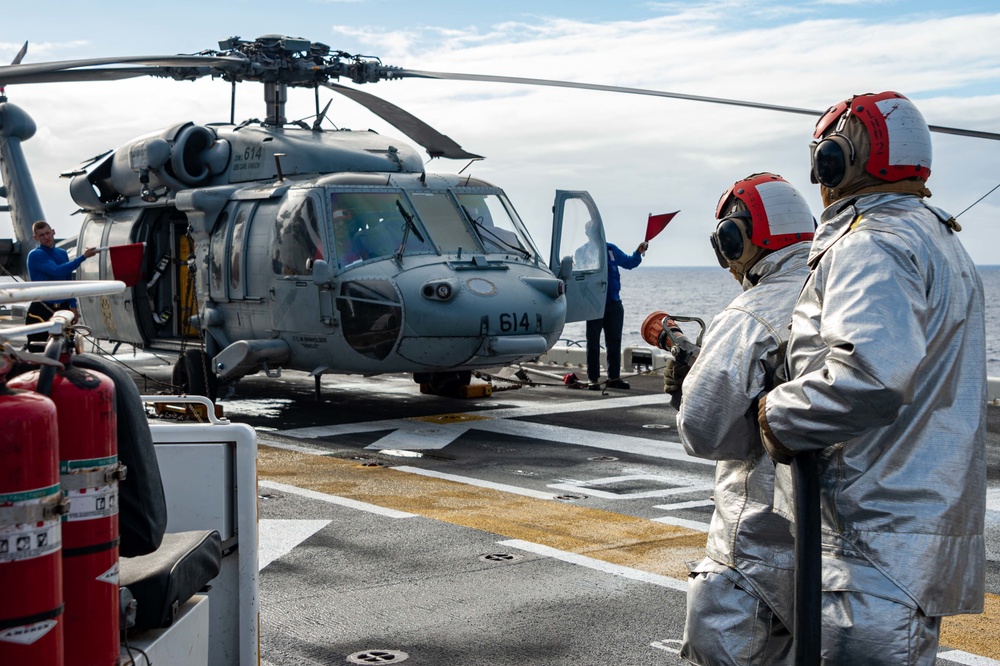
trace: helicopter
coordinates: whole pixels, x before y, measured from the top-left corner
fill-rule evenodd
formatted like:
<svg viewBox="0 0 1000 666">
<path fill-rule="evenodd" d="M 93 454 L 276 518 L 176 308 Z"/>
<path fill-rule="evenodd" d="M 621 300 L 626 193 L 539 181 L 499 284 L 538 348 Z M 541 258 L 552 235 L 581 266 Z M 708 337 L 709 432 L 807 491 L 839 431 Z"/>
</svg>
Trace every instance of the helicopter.
<svg viewBox="0 0 1000 666">
<path fill-rule="evenodd" d="M 201 126 L 187 121 L 138 138 L 86 162 L 69 173 L 71 197 L 86 215 L 76 242 L 77 249 L 144 242 L 143 279 L 121 294 L 79 298 L 80 315 L 95 338 L 144 348 L 180 350 L 173 381 L 187 392 L 215 397 L 218 384 L 263 371 L 274 378 L 284 369 L 306 371 L 318 379 L 325 373 L 410 373 L 433 393 L 446 393 L 470 382 L 472 370 L 505 365 L 541 355 L 557 341 L 565 323 L 600 316 L 604 301 L 606 262 L 603 250 L 581 265 L 559 256 L 559 246 L 604 245 L 600 212 L 587 192 L 557 192 L 551 256 L 543 257 L 502 188 L 471 176 L 428 174 L 417 151 L 404 142 L 368 131 L 323 129 L 324 108 L 312 125 L 288 121 L 283 111 L 289 87 L 328 88 L 359 102 L 401 129 L 433 158 L 482 159 L 401 109 L 372 95 L 329 81 L 345 76 L 356 82 L 393 74 L 373 61 L 332 51 L 325 45 L 283 36 L 265 36 L 251 42 L 233 38 L 220 43 L 221 52 L 191 56 L 113 58 L 22 65 L 23 49 L 11 66 L 0 68 L 0 84 L 119 79 L 145 75 L 170 76 L 181 81 L 211 75 L 235 83 L 252 80 L 264 83 L 266 118 Z M 27 113 L 0 96 L 0 167 L 17 241 L 2 248 L 4 266 L 23 276 L 32 222 L 45 218 L 20 146 L 36 129 Z M 106 252 L 77 270 L 79 280 L 110 279 L 114 273 Z"/>
<path fill-rule="evenodd" d="M 150 75 L 183 80 L 211 77 L 236 84 L 255 81 L 264 84 L 264 118 L 199 125 L 187 121 L 140 137 L 68 171 L 71 197 L 86 214 L 75 248 L 145 243 L 144 279 L 120 295 L 80 298 L 80 314 L 96 338 L 144 347 L 180 350 L 173 382 L 192 394 L 213 395 L 219 386 L 262 371 L 275 378 L 285 369 L 311 373 L 318 383 L 324 373 L 410 373 L 431 392 L 446 394 L 470 382 L 472 372 L 535 358 L 555 345 L 565 324 L 601 316 L 606 286 L 606 253 L 575 252 L 585 246 L 604 248 L 604 230 L 595 202 L 586 192 L 556 192 L 549 257 L 543 257 L 502 188 L 472 176 L 427 174 L 418 152 L 401 141 L 370 132 L 324 129 L 318 93 L 322 87 L 355 101 L 395 127 L 434 158 L 473 160 L 483 159 L 387 100 L 336 82 L 343 78 L 356 86 L 407 77 L 551 86 L 663 97 L 819 116 L 822 111 L 653 90 L 543 79 L 423 71 L 383 65 L 378 58 L 350 54 L 300 38 L 268 34 L 253 41 L 230 37 L 213 50 L 194 55 L 109 57 L 22 65 L 23 49 L 11 66 L 0 67 L 0 85 L 124 79 Z M 18 242 L 0 250 L 0 259 L 23 275 L 31 222 L 44 218 L 20 145 L 35 129 L 27 113 L 0 97 L 0 168 Z M 316 100 L 315 122 L 289 121 L 284 112 L 289 88 L 313 89 Z M 106 254 L 77 270 L 81 280 L 114 277 Z M 933 131 L 998 140 L 998 134 L 931 125 Z"/>
</svg>

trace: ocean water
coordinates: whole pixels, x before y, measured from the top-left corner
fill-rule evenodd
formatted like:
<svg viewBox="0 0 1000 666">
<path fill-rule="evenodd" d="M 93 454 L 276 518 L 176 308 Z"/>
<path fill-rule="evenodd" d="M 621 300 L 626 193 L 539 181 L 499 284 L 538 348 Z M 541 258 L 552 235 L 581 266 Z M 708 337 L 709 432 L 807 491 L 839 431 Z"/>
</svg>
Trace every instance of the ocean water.
<svg viewBox="0 0 1000 666">
<path fill-rule="evenodd" d="M 622 299 L 625 309 L 625 316 L 622 340 L 623 347 L 630 345 L 645 345 L 640 333 L 641 324 L 649 313 L 660 309 L 674 315 L 699 317 L 708 325 L 714 316 L 743 290 L 728 272 L 718 267 L 640 267 L 630 271 L 622 270 Z M 985 290 L 986 314 L 987 376 L 1000 377 L 1000 266 L 978 266 Z M 573 322 L 564 327 L 563 339 L 578 341 L 585 340 L 585 322 Z M 681 324 L 685 333 L 693 336 L 698 330 L 697 324 Z"/>
</svg>

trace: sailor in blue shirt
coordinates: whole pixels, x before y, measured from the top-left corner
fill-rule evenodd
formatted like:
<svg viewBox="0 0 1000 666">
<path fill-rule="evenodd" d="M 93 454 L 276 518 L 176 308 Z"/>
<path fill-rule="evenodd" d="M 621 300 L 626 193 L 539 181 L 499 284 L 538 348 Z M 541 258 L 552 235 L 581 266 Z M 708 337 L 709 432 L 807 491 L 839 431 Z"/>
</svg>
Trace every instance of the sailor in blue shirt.
<svg viewBox="0 0 1000 666">
<path fill-rule="evenodd" d="M 600 338 L 603 329 L 606 351 L 608 388 L 629 389 L 630 385 L 620 378 L 621 362 L 621 340 L 624 316 L 624 310 L 620 297 L 621 282 L 619 268 L 632 269 L 640 265 L 644 253 L 649 246 L 644 240 L 630 256 L 611 243 L 607 243 L 608 261 L 608 281 L 605 310 L 602 318 L 587 321 L 586 326 L 587 356 L 587 374 L 591 390 L 600 390 Z"/>
<path fill-rule="evenodd" d="M 71 261 L 66 251 L 55 246 L 55 232 L 47 222 L 40 220 L 32 224 L 33 238 L 40 244 L 28 254 L 27 263 L 29 278 L 32 282 L 72 280 L 75 271 L 84 261 L 97 253 L 96 248 L 90 247 L 85 249 L 83 254 Z M 69 309 L 77 314 L 77 302 L 75 298 L 61 300 L 33 302 L 29 308 L 26 318 L 26 325 L 49 320 L 54 313 L 59 310 Z M 37 350 L 44 345 L 47 336 L 46 332 L 28 335 L 29 343 L 29 350 Z"/>
</svg>

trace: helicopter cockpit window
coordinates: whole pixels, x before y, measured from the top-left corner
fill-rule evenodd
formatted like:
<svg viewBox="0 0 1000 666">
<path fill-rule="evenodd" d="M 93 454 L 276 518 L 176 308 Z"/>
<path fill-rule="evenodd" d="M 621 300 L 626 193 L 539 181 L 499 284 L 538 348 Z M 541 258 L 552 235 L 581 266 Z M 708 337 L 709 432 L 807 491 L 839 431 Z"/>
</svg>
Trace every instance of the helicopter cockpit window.
<svg viewBox="0 0 1000 666">
<path fill-rule="evenodd" d="M 476 231 L 488 252 L 515 252 L 529 258 L 538 254 L 509 204 L 496 194 L 463 193 L 458 195 L 458 200 L 473 223 Z"/>
<path fill-rule="evenodd" d="M 601 255 L 607 251 L 606 244 L 602 241 L 597 224 L 593 220 L 595 215 L 582 199 L 570 199 L 566 201 L 563 216 L 562 234 L 560 244 L 560 248 L 576 248 L 573 257 L 573 267 L 575 271 L 594 271 L 601 267 Z"/>
<path fill-rule="evenodd" d="M 244 238 L 246 223 L 251 211 L 252 206 L 242 206 L 233 223 L 229 257 L 230 263 L 229 277 L 230 281 L 230 297 L 239 298 L 243 296 L 243 282 L 242 277 Z"/>
<path fill-rule="evenodd" d="M 213 299 L 224 301 L 226 297 L 224 287 L 225 263 L 227 235 L 221 231 L 212 235 L 211 248 L 210 292 Z M 215 228 L 222 230 L 227 229 L 230 212 L 227 208 L 222 214 Z"/>
<path fill-rule="evenodd" d="M 426 234 L 415 220 L 410 228 L 402 210 L 413 217 L 404 196 L 399 192 L 350 192 L 334 191 L 330 194 L 334 240 L 334 250 L 337 255 L 337 264 L 341 269 L 359 261 L 395 255 L 402 248 L 404 255 L 434 252 L 426 238 Z"/>
<path fill-rule="evenodd" d="M 275 221 L 275 231 L 272 249 L 272 269 L 275 274 L 289 276 L 310 274 L 315 260 L 324 258 L 322 235 L 317 200 L 309 196 L 290 198 L 288 202 L 280 208 Z"/>
<path fill-rule="evenodd" d="M 468 224 L 455 204 L 451 196 L 444 192 L 410 192 L 410 198 L 421 220 L 431 235 L 431 239 L 440 253 L 456 253 L 460 248 L 467 252 L 480 251 L 480 245 L 476 237 L 471 231 Z"/>
</svg>

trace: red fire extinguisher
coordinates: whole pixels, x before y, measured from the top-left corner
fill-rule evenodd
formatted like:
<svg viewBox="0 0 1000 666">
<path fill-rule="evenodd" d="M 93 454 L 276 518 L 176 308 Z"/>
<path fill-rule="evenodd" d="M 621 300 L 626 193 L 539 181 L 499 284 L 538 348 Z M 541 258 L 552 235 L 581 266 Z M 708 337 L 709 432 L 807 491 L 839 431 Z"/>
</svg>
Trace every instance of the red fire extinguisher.
<svg viewBox="0 0 1000 666">
<path fill-rule="evenodd" d="M 104 374 L 71 366 L 69 354 L 60 358 L 66 369 L 58 371 L 48 388 L 48 376 L 41 382 L 56 406 L 59 437 L 58 453 L 61 487 L 69 502 L 69 511 L 62 519 L 62 562 L 65 603 L 64 621 L 65 665 L 117 665 L 119 656 L 118 515 L 118 480 L 124 476 L 117 455 L 114 382 Z M 11 387 L 34 389 L 40 382 L 41 371 L 32 371 L 9 381 Z"/>
<path fill-rule="evenodd" d="M 0 644 L 0 664 L 37 664 L 49 666 L 62 666 L 64 657 L 63 605 L 60 509 L 64 510 L 59 483 L 57 443 L 58 438 L 56 408 L 51 400 L 36 393 L 11 389 L 0 383 L 0 490 Z"/>
</svg>

